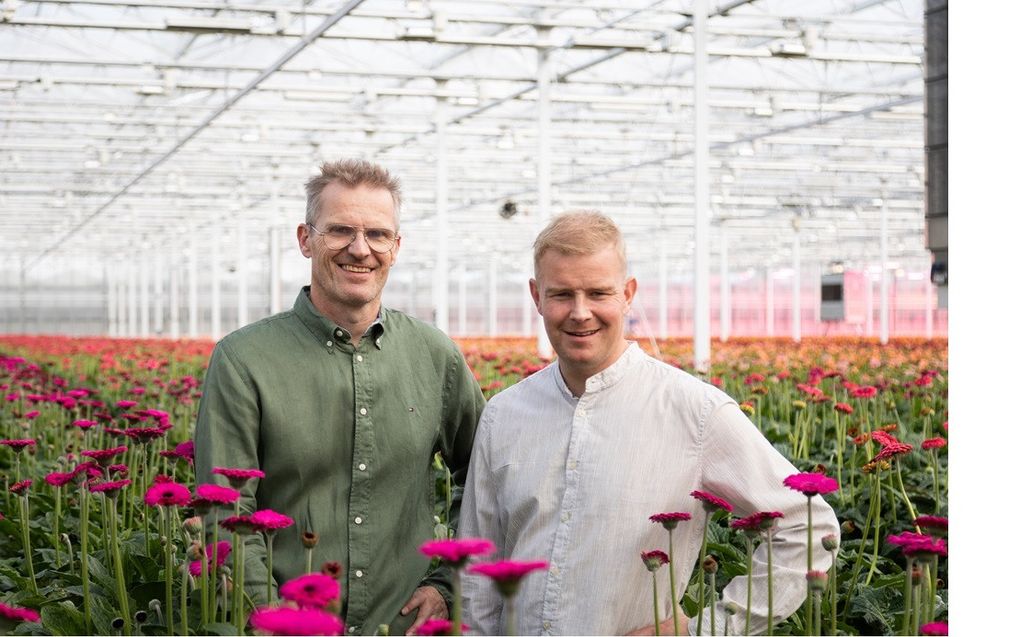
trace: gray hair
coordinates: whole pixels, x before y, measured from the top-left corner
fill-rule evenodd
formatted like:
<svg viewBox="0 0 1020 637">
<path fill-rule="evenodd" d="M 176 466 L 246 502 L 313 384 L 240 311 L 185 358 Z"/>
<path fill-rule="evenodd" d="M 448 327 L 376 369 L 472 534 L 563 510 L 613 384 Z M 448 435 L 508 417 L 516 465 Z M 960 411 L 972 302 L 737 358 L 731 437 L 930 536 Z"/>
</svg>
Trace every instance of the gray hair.
<svg viewBox="0 0 1020 637">
<path fill-rule="evenodd" d="M 306 210 L 305 223 L 312 224 L 316 218 L 321 206 L 321 194 L 327 185 L 334 182 L 349 189 L 361 186 L 384 189 L 390 193 L 394 204 L 394 221 L 398 230 L 402 196 L 400 181 L 386 169 L 378 165 L 362 159 L 342 159 L 334 162 L 324 162 L 320 167 L 320 175 L 314 177 L 305 182 L 306 198 Z"/>
</svg>

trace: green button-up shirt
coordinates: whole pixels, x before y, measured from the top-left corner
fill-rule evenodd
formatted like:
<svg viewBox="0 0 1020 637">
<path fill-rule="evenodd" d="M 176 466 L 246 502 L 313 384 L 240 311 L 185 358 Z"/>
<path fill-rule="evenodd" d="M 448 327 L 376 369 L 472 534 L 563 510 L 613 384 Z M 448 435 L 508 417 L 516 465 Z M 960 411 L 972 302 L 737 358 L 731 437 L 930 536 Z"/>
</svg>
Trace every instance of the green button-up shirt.
<svg viewBox="0 0 1020 637">
<path fill-rule="evenodd" d="M 373 634 L 381 623 L 390 624 L 394 634 L 404 632 L 414 616 L 400 617 L 399 610 L 422 583 L 434 585 L 449 599 L 448 574 L 441 572 L 429 573 L 429 561 L 417 551 L 420 544 L 433 537 L 435 489 L 432 462 L 435 451 L 442 452 L 457 485 L 463 486 L 477 423 L 485 400 L 458 347 L 440 331 L 398 311 L 384 309 L 355 348 L 349 334 L 319 313 L 309 299 L 307 286 L 298 296 L 293 309 L 248 325 L 226 336 L 215 346 L 206 375 L 196 428 L 196 471 L 199 484 L 226 481 L 211 474 L 212 467 L 258 468 L 266 473 L 263 479 L 249 481 L 242 490 L 241 510 L 271 509 L 294 517 L 295 525 L 278 533 L 273 545 L 273 577 L 278 584 L 305 573 L 305 549 L 300 539 L 303 531 L 313 531 L 320 537 L 313 554 L 313 570 L 328 560 L 343 564 L 344 615 L 350 633 Z M 258 603 L 265 602 L 266 572 L 264 540 L 257 534 L 246 539 L 246 589 Z"/>
</svg>

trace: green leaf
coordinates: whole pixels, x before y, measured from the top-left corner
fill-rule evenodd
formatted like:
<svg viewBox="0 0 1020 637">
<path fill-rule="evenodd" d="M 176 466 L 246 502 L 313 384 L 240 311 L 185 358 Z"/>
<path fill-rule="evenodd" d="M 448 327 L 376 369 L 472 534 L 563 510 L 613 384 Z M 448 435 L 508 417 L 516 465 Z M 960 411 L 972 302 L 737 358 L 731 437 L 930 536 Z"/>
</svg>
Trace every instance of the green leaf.
<svg viewBox="0 0 1020 637">
<path fill-rule="evenodd" d="M 57 604 L 51 604 L 43 607 L 40 613 L 42 625 L 53 635 L 80 635 L 86 633 L 83 614 L 69 601 L 64 601 Z"/>
<path fill-rule="evenodd" d="M 205 632 L 211 635 L 237 635 L 236 627 L 232 624 L 218 622 L 213 623 L 209 623 L 203 626 Z"/>
<path fill-rule="evenodd" d="M 852 601 L 850 609 L 851 614 L 859 616 L 867 623 L 882 628 L 881 632 L 887 634 L 895 631 L 896 615 L 902 615 L 902 593 L 894 587 L 888 587 L 879 589 L 868 587 L 862 587 Z M 894 607 L 899 610 L 894 611 Z"/>
</svg>

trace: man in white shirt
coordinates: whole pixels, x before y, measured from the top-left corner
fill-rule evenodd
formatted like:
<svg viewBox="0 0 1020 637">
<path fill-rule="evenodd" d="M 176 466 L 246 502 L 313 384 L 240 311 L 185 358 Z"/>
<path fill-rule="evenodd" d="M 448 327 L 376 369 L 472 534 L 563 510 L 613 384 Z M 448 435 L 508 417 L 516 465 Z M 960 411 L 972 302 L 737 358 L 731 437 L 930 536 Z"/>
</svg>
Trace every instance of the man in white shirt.
<svg viewBox="0 0 1020 637">
<path fill-rule="evenodd" d="M 677 585 L 684 586 L 697 563 L 706 513 L 690 493 L 699 489 L 727 499 L 740 517 L 759 511 L 782 511 L 773 536 L 774 622 L 794 613 L 806 597 L 807 497 L 783 486 L 783 478 L 798 471 L 770 445 L 729 396 L 687 373 L 652 358 L 624 338 L 625 322 L 638 284 L 627 273 L 622 233 L 608 217 L 591 210 L 557 216 L 535 241 L 535 275 L 530 290 L 559 360 L 490 399 L 476 434 L 458 531 L 464 537 L 487 537 L 495 542 L 501 559 L 546 559 L 549 569 L 525 578 L 515 599 L 519 633 L 550 635 L 653 634 L 651 577 L 640 559 L 641 551 L 666 548 L 667 532 L 648 517 L 661 512 L 688 511 L 693 517 L 673 531 Z M 499 634 L 504 627 L 503 603 L 489 580 L 468 574 L 464 579 L 465 622 L 479 634 Z M 736 577 L 727 585 L 716 610 L 716 632 L 723 635 L 725 618 L 729 617 L 728 634 L 745 634 L 746 577 Z M 819 497 L 813 497 L 814 570 L 827 570 L 831 558 L 820 546 L 823 535 L 840 533 L 834 511 Z M 764 632 L 767 622 L 766 559 L 763 547 L 754 555 L 750 632 Z M 673 634 L 672 606 L 668 594 L 659 597 L 662 634 Z M 727 601 L 741 609 L 731 617 L 722 610 Z M 681 633 L 696 627 L 681 616 Z M 707 610 L 701 632 L 710 631 Z"/>
</svg>

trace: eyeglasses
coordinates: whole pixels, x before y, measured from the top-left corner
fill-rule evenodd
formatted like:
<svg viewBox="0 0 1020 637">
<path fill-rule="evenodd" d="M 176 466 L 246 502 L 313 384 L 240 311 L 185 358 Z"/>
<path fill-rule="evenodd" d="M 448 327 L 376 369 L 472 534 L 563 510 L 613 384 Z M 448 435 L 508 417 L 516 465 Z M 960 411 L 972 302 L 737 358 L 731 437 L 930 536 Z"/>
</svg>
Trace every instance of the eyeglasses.
<svg viewBox="0 0 1020 637">
<path fill-rule="evenodd" d="M 349 246 L 356 240 L 359 233 L 363 235 L 368 246 L 373 252 L 384 253 L 392 249 L 398 237 L 395 231 L 383 228 L 360 228 L 344 225 L 332 225 L 325 231 L 320 230 L 311 224 L 304 224 L 322 236 L 326 249 L 333 250 L 341 250 Z"/>
</svg>

